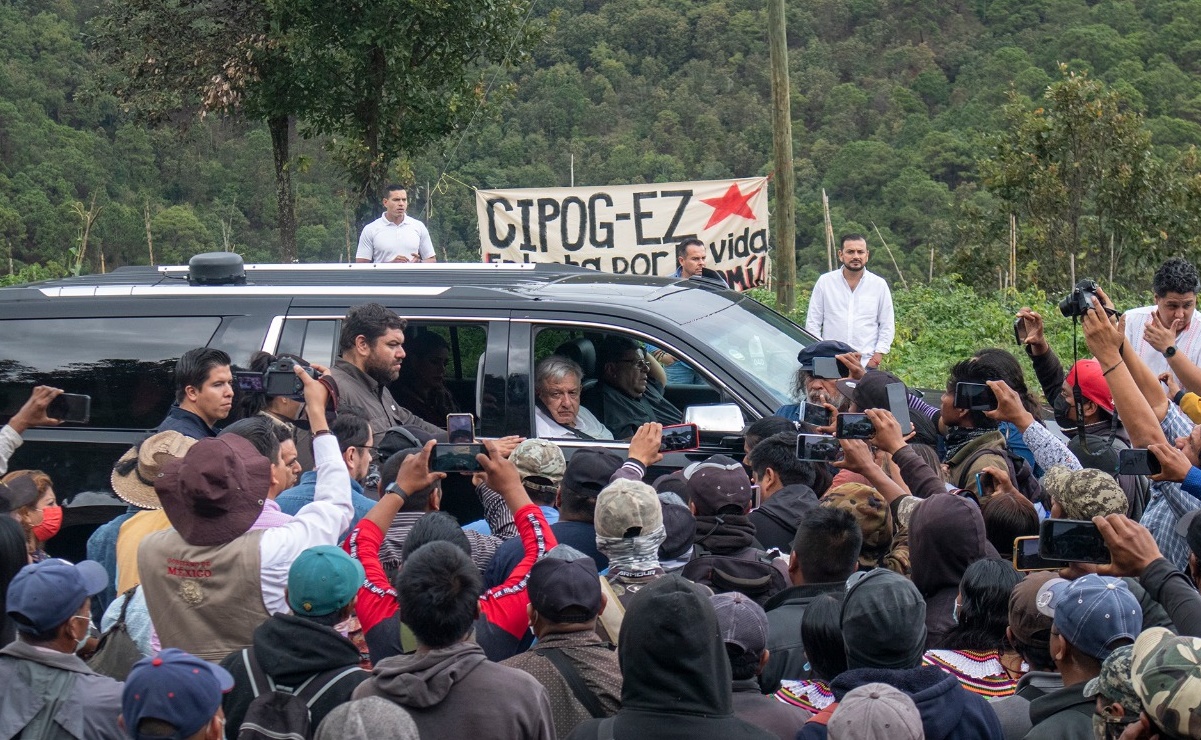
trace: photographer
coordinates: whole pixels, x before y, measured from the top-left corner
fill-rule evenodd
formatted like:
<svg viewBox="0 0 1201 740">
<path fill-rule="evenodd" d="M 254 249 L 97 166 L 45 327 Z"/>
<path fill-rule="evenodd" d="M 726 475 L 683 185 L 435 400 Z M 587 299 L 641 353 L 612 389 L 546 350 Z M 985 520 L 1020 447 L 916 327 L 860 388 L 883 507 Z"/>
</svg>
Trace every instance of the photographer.
<svg viewBox="0 0 1201 740">
<path fill-rule="evenodd" d="M 1069 447 L 1085 467 L 1093 467 L 1111 473 L 1117 469 L 1118 450 L 1131 448 L 1129 435 L 1116 413 L 1113 398 L 1099 362 L 1094 359 L 1078 360 L 1066 375 L 1060 361 L 1045 338 L 1043 317 L 1026 306 L 1016 313 L 1025 331 L 1024 345 L 1033 365 L 1044 394 L 1053 407 L 1056 421 L 1070 439 Z M 1129 500 L 1128 514 L 1136 520 L 1140 518 L 1150 496 L 1150 483 L 1144 476 L 1120 475 L 1116 478 Z M 1073 387 L 1078 383 L 1081 389 L 1083 416 L 1078 420 Z M 1082 421 L 1085 437 L 1083 447 L 1077 433 Z"/>
<path fill-rule="evenodd" d="M 1179 372 L 1178 364 L 1174 364 L 1173 359 L 1177 354 L 1183 354 L 1194 365 L 1201 365 L 1201 318 L 1196 311 L 1196 296 L 1199 280 L 1196 268 L 1185 259 L 1177 257 L 1168 260 L 1160 266 L 1153 277 L 1152 288 L 1155 304 L 1126 311 L 1125 336 L 1129 347 L 1156 376 L 1169 371 L 1187 388 L 1196 392 L 1201 390 L 1193 387 Z"/>
<path fill-rule="evenodd" d="M 293 429 L 298 458 L 302 471 L 313 471 L 312 437 L 306 422 L 302 422 L 303 426 L 296 424 L 301 418 L 304 407 L 303 400 L 290 395 L 270 395 L 266 392 L 244 391 L 239 400 L 239 418 L 249 418 L 255 416 L 262 416 Z M 323 374 L 329 373 L 327 369 L 319 366 L 314 366 L 299 356 L 288 354 L 275 355 L 260 351 L 253 355 L 249 364 L 249 371 L 261 374 L 266 373 L 268 369 L 279 364 L 281 360 L 289 360 L 302 367 L 315 367 Z"/>
</svg>

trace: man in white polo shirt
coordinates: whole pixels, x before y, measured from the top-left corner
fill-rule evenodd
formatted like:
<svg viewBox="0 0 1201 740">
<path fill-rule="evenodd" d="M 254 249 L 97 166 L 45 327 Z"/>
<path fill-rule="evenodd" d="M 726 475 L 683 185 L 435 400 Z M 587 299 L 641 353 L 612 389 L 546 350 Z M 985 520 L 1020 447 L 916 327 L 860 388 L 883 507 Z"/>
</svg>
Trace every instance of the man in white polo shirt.
<svg viewBox="0 0 1201 740">
<path fill-rule="evenodd" d="M 428 230 L 423 223 L 407 215 L 407 190 L 401 185 L 387 185 L 384 191 L 385 195 L 382 202 L 385 210 L 382 216 L 365 227 L 360 236 L 356 257 L 356 261 L 362 263 L 400 263 L 437 262 Z"/>
</svg>

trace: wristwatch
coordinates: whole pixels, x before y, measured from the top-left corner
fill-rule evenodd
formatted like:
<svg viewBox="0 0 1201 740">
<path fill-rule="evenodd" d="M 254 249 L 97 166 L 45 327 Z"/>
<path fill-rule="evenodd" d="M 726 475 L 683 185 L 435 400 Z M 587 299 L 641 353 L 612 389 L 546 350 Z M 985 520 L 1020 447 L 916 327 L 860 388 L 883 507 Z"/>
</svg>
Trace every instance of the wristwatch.
<svg viewBox="0 0 1201 740">
<path fill-rule="evenodd" d="M 398 496 L 403 500 L 406 500 L 409 494 L 401 488 L 398 485 L 394 480 L 386 486 L 384 490 L 384 494 L 394 494 Z"/>
<path fill-rule="evenodd" d="M 1175 345 L 1171 345 L 1164 350 L 1162 354 L 1166 358 L 1171 358 L 1177 353 L 1177 349 Z"/>
</svg>

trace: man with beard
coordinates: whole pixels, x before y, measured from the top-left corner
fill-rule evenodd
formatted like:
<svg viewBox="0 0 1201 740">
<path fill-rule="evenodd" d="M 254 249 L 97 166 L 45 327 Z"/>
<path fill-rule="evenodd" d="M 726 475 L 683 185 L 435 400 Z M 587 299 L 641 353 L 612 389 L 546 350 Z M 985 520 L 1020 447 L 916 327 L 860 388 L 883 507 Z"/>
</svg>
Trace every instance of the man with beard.
<svg viewBox="0 0 1201 740">
<path fill-rule="evenodd" d="M 839 258 L 843 267 L 821 276 L 815 284 L 808 308 L 805 329 L 822 339 L 844 341 L 861 354 L 863 366 L 868 369 L 876 368 L 890 349 L 895 332 L 894 312 L 890 290 L 884 278 L 866 270 L 869 254 L 865 238 L 859 234 L 846 234 L 840 240 Z"/>
<path fill-rule="evenodd" d="M 394 426 L 414 427 L 431 434 L 442 433 L 442 429 L 425 421 L 397 403 L 386 386 L 397 379 L 405 353 L 403 347 L 406 321 L 382 305 L 371 303 L 351 307 L 343 321 L 339 342 L 340 357 L 335 360 L 331 373 L 338 389 L 338 405 L 355 407 L 367 418 L 375 438 L 380 439 L 388 429 Z"/>
<path fill-rule="evenodd" d="M 800 403 L 784 405 L 774 415 L 796 422 L 802 421 L 805 404 L 812 404 L 820 407 L 829 406 L 840 412 L 849 410 L 850 401 L 839 392 L 836 383 L 840 380 L 851 376 L 851 368 L 847 361 L 853 363 L 854 348 L 841 341 L 823 340 L 809 345 L 800 351 L 797 358 L 799 365 L 793 386 L 793 393 Z M 821 378 L 815 371 L 815 361 L 819 358 L 836 358 L 840 378 Z M 830 428 L 822 431 L 833 432 L 832 421 Z"/>
</svg>

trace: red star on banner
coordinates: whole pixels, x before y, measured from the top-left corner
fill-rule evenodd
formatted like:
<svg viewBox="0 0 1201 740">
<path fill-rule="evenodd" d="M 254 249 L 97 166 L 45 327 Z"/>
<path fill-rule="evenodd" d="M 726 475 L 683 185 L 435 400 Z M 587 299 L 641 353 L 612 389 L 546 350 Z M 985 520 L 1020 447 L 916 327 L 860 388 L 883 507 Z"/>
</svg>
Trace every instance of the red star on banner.
<svg viewBox="0 0 1201 740">
<path fill-rule="evenodd" d="M 737 215 L 754 221 L 755 215 L 747 202 L 759 192 L 758 189 L 744 195 L 740 190 L 737 183 L 733 183 L 721 197 L 700 200 L 715 209 L 704 229 L 708 229 L 724 220 L 731 215 Z"/>
</svg>

